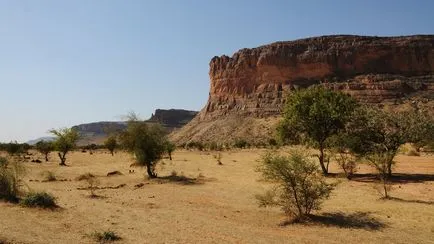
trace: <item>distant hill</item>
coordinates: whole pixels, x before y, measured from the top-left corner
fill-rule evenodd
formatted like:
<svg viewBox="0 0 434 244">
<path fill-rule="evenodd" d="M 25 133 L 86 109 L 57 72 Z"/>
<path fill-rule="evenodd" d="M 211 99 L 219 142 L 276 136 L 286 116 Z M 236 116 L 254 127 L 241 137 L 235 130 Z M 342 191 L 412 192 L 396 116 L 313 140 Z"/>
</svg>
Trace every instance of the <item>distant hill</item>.
<svg viewBox="0 0 434 244">
<path fill-rule="evenodd" d="M 42 137 L 32 140 L 27 141 L 26 143 L 30 145 L 34 145 L 40 141 L 53 141 L 54 139 L 54 137 Z"/>
<path fill-rule="evenodd" d="M 100 122 L 95 122 L 76 125 L 72 127 L 80 133 L 81 137 L 80 141 L 78 143 L 79 146 L 91 144 L 93 143 L 98 144 L 102 144 L 109 134 L 112 133 L 121 131 L 125 129 L 128 124 L 124 121 L 102 121 Z M 166 128 L 168 132 L 172 132 L 173 130 L 178 129 L 190 122 L 198 113 L 197 111 L 192 111 L 180 109 L 158 109 L 150 116 L 152 117 L 146 121 L 152 123 L 159 123 Z M 43 137 L 28 141 L 27 143 L 32 145 L 37 143 L 39 141 L 44 140 L 49 141 L 55 139 L 52 137 Z"/>
</svg>

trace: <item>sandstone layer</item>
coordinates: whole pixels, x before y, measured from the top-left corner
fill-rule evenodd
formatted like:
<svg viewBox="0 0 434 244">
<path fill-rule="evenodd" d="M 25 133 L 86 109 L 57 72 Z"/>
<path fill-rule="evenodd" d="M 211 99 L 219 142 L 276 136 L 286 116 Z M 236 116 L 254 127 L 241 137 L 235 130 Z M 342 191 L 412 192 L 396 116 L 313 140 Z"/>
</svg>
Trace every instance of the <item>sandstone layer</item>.
<svg viewBox="0 0 434 244">
<path fill-rule="evenodd" d="M 270 137 L 273 130 L 262 120 L 277 121 L 285 102 L 285 98 L 292 90 L 318 84 L 350 94 L 363 103 L 384 104 L 401 104 L 412 98 L 427 103 L 433 101 L 434 85 L 434 35 L 426 35 L 391 37 L 342 36 L 324 36 L 285 42 L 279 42 L 255 48 L 238 50 L 232 57 L 224 56 L 212 58 L 209 71 L 210 81 L 209 99 L 199 114 L 186 126 L 172 136 L 174 140 L 181 144 L 190 141 L 228 141 L 243 137 L 250 138 L 240 131 L 258 131 L 251 140 Z M 228 125 L 225 121 L 232 121 Z M 261 129 L 264 125 L 268 129 Z"/>
</svg>

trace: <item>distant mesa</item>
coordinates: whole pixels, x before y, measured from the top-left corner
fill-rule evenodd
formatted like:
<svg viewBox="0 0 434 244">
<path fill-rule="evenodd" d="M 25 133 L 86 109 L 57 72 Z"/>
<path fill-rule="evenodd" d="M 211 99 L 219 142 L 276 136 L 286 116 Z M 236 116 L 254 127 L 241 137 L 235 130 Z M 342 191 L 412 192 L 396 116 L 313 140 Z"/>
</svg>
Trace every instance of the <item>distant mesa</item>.
<svg viewBox="0 0 434 244">
<path fill-rule="evenodd" d="M 225 55 L 212 58 L 209 65 L 210 89 L 208 101 L 198 115 L 188 124 L 171 136 L 179 145 L 190 141 L 213 142 L 232 142 L 238 138 L 244 138 L 253 142 L 263 142 L 272 137 L 274 132 L 273 127 L 279 119 L 286 97 L 292 90 L 318 84 L 350 94 L 363 103 L 400 105 L 412 101 L 422 102 L 434 112 L 434 35 L 424 35 L 388 37 L 337 35 L 335 36 L 323 36 L 284 42 L 278 42 L 250 49 L 241 49 L 230 57 Z"/>
<path fill-rule="evenodd" d="M 109 134 L 112 133 L 121 131 L 125 129 L 127 125 L 125 121 L 104 121 L 100 122 L 87 123 L 73 126 L 80 134 L 82 138 L 81 139 L 78 144 L 81 145 L 86 145 L 94 143 L 97 144 L 102 144 Z M 152 123 L 160 123 L 164 127 L 170 132 L 176 129 L 178 129 L 185 125 L 193 119 L 198 113 L 197 111 L 192 111 L 180 109 L 157 109 L 147 121 L 147 122 Z M 55 139 L 52 137 L 42 137 L 37 139 L 26 142 L 32 145 L 35 144 L 39 141 L 44 140 L 49 141 Z"/>
</svg>

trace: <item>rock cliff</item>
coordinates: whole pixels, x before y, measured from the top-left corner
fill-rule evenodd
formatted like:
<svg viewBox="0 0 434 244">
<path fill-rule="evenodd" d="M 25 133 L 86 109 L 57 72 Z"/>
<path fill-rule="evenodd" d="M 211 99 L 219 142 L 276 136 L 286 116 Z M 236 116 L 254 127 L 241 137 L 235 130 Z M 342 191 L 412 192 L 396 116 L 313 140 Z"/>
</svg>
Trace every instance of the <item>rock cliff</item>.
<svg viewBox="0 0 434 244">
<path fill-rule="evenodd" d="M 210 90 L 208 102 L 195 119 L 173 136 L 175 142 L 184 143 L 192 140 L 205 141 L 227 141 L 235 138 L 252 136 L 253 140 L 270 136 L 269 124 L 275 124 L 282 109 L 287 95 L 291 90 L 319 84 L 348 93 L 363 103 L 382 103 L 399 104 L 411 97 L 422 96 L 431 101 L 434 91 L 434 35 L 426 35 L 391 37 L 377 37 L 340 35 L 341 36 L 324 36 L 285 42 L 278 42 L 256 48 L 239 50 L 232 57 L 224 56 L 212 58 L 209 71 L 210 81 Z M 245 136 L 245 130 L 254 134 Z"/>
</svg>

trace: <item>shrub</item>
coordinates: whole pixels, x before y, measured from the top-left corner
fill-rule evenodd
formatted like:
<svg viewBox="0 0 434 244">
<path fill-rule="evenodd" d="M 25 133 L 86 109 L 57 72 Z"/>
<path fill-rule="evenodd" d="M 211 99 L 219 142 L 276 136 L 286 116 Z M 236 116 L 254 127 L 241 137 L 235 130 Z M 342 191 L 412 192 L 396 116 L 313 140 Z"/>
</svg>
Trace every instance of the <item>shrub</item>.
<svg viewBox="0 0 434 244">
<path fill-rule="evenodd" d="M 250 145 L 246 140 L 242 139 L 236 139 L 234 143 L 234 147 L 237 148 L 248 148 Z"/>
<path fill-rule="evenodd" d="M 51 208 L 53 208 L 57 207 L 56 201 L 55 198 L 51 194 L 44 192 L 30 192 L 32 193 L 28 193 L 21 201 L 22 206 L 30 207 Z"/>
<path fill-rule="evenodd" d="M 115 233 L 116 232 L 110 231 L 106 231 L 102 232 L 94 232 L 92 235 L 95 240 L 101 243 L 107 242 L 116 241 L 121 239 L 122 238 Z"/>
<path fill-rule="evenodd" d="M 108 149 L 112 156 L 114 155 L 115 148 L 116 149 L 118 146 L 118 144 L 115 136 L 112 136 L 108 137 L 104 143 L 104 146 Z"/>
<path fill-rule="evenodd" d="M 1 163 L 0 172 L 0 199 L 11 201 L 17 201 L 20 193 L 20 189 L 23 183 L 22 178 L 25 172 L 25 170 L 23 166 L 17 162 L 13 161 L 9 162 L 6 158 L 0 158 Z"/>
<path fill-rule="evenodd" d="M 272 206 L 280 206 L 287 215 L 295 218 L 296 221 L 303 220 L 310 214 L 312 210 L 318 210 L 323 200 L 328 198 L 334 186 L 325 182 L 324 177 L 320 175 L 316 164 L 310 160 L 308 156 L 298 151 L 294 151 L 288 156 L 284 156 L 268 154 L 263 158 L 262 163 L 258 168 L 265 179 L 277 183 L 275 187 L 262 195 L 257 195 L 256 197 L 261 207 Z"/>
<path fill-rule="evenodd" d="M 87 180 L 87 179 L 95 177 L 93 174 L 89 173 L 84 173 L 86 174 L 82 174 L 75 179 L 78 181 Z"/>
<path fill-rule="evenodd" d="M 56 181 L 57 179 L 55 173 L 51 171 L 45 171 L 43 172 L 42 173 L 43 181 L 51 182 L 52 181 Z"/>
</svg>

